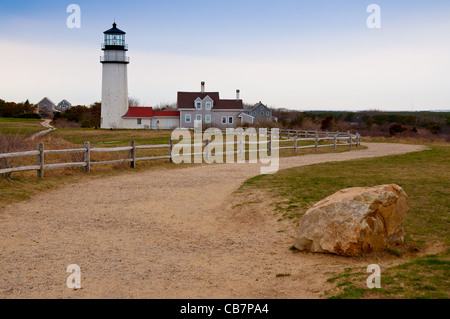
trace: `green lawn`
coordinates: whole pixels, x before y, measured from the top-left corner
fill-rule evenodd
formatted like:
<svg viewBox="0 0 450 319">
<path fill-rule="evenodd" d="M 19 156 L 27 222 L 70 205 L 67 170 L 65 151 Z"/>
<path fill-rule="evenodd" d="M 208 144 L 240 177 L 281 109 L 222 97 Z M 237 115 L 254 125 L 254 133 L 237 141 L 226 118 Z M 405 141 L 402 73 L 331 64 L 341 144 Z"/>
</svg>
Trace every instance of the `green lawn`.
<svg viewBox="0 0 450 319">
<path fill-rule="evenodd" d="M 313 204 L 343 188 L 372 186 L 395 183 L 401 186 L 409 196 L 410 210 L 405 221 L 405 240 L 407 245 L 422 248 L 429 244 L 440 243 L 446 247 L 450 247 L 450 146 L 432 145 L 431 150 L 403 155 L 353 161 L 321 164 L 284 170 L 275 175 L 259 176 L 249 180 L 241 187 L 240 192 L 250 192 L 254 189 L 264 189 L 273 196 L 273 208 L 278 220 L 287 219 L 298 225 L 302 216 Z M 432 267 L 427 267 L 427 257 L 395 269 L 389 269 L 389 273 L 392 278 L 404 275 L 410 279 L 419 278 L 423 280 L 422 285 L 428 289 L 426 294 L 416 289 L 415 285 L 406 285 L 402 294 L 393 295 L 396 285 L 393 279 L 391 287 L 387 281 L 383 292 L 378 293 L 383 297 L 405 296 L 409 298 L 422 297 L 428 298 L 450 296 L 449 276 L 449 252 L 430 258 L 439 266 L 436 270 Z M 354 286 L 351 282 L 338 282 L 339 288 L 347 289 L 347 293 L 340 297 L 362 297 L 375 294 L 366 289 Z M 390 251 L 395 255 L 402 255 L 402 251 Z M 414 295 L 414 289 L 420 292 Z"/>
<path fill-rule="evenodd" d="M 43 120 L 31 119 L 26 119 L 4 118 L 0 118 L 0 133 L 6 135 L 15 135 L 17 134 L 25 137 L 38 132 L 46 129 L 40 124 Z"/>
<path fill-rule="evenodd" d="M 131 140 L 135 140 L 137 144 L 168 144 L 172 131 L 157 131 L 135 130 L 99 130 L 84 128 L 64 128 L 62 129 L 58 129 L 50 133 L 50 136 L 58 137 L 77 145 L 81 145 L 85 142 L 89 142 L 93 145 L 108 147 L 129 145 Z"/>
</svg>

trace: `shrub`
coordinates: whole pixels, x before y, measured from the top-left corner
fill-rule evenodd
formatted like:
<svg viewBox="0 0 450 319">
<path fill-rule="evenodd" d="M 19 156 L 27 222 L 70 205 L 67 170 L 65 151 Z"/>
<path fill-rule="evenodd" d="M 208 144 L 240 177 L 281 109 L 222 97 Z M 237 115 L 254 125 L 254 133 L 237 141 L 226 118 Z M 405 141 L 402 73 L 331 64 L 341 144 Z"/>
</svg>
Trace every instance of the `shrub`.
<svg viewBox="0 0 450 319">
<path fill-rule="evenodd" d="M 403 125 L 399 123 L 394 123 L 390 125 L 389 129 L 389 133 L 393 136 L 397 134 L 403 133 L 407 131 L 409 129 Z"/>
<path fill-rule="evenodd" d="M 437 135 L 440 133 L 441 129 L 441 125 L 438 123 L 432 122 L 428 122 L 427 124 L 427 128 L 432 134 Z"/>
<path fill-rule="evenodd" d="M 19 135 L 4 135 L 0 133 L 0 153 L 10 153 L 23 151 L 27 150 L 31 147 L 31 143 L 23 137 Z M 0 161 L 0 169 L 13 168 L 15 165 L 15 158 L 8 159 L 2 158 Z M 2 177 L 9 179 L 11 179 L 11 173 L 7 173 L 5 174 L 1 174 Z"/>
<path fill-rule="evenodd" d="M 42 119 L 42 118 L 39 114 L 35 113 L 24 113 L 14 116 L 14 118 L 18 118 L 31 119 Z"/>
<path fill-rule="evenodd" d="M 323 120 L 321 122 L 321 129 L 322 131 L 326 131 L 330 129 L 334 121 L 334 117 L 332 116 L 328 116 Z"/>
</svg>

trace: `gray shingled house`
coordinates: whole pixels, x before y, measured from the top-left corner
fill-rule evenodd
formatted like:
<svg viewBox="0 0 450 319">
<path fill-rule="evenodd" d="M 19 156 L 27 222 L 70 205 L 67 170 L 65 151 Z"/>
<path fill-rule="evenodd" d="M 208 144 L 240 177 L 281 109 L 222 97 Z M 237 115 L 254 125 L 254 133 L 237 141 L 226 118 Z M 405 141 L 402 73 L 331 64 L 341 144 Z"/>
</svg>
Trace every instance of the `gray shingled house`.
<svg viewBox="0 0 450 319">
<path fill-rule="evenodd" d="M 52 117 L 55 111 L 56 113 L 57 111 L 57 109 L 55 103 L 52 102 L 49 98 L 45 97 L 38 103 L 38 111 L 41 116 L 45 117 L 50 116 Z"/>
<path fill-rule="evenodd" d="M 59 103 L 58 102 L 57 109 L 63 112 L 69 110 L 72 106 L 72 104 L 66 100 L 65 99 L 63 100 Z"/>
<path fill-rule="evenodd" d="M 271 121 L 273 120 L 272 111 L 267 106 L 260 102 L 252 106 L 245 106 L 244 109 L 244 113 L 248 115 L 253 117 L 254 119 L 253 123 L 257 123 L 263 121 Z"/>
<path fill-rule="evenodd" d="M 180 127 L 185 128 L 194 128 L 197 121 L 201 121 L 207 126 L 223 128 L 233 128 L 239 126 L 242 122 L 242 117 L 238 117 L 244 110 L 243 103 L 239 96 L 240 91 L 238 89 L 236 99 L 225 100 L 220 98 L 219 92 L 205 92 L 205 82 L 202 82 L 200 92 L 178 92 L 178 96 L 177 105 L 180 112 Z"/>
</svg>

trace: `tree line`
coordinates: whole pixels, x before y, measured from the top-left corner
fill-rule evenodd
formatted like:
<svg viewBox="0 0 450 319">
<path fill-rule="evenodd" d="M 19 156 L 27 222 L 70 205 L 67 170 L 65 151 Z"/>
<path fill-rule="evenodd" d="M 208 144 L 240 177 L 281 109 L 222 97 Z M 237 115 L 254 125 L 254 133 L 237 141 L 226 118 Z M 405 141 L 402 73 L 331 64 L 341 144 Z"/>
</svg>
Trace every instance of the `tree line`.
<svg viewBox="0 0 450 319">
<path fill-rule="evenodd" d="M 30 118 L 41 119 L 40 115 L 37 112 L 37 106 L 30 103 L 28 99 L 24 103 L 7 102 L 1 99 L 0 100 L 0 117 L 11 118 Z"/>
<path fill-rule="evenodd" d="M 361 130 L 376 132 L 376 131 L 388 133 L 391 135 L 407 132 L 416 133 L 420 129 L 424 129 L 435 135 L 444 134 L 450 134 L 450 112 L 390 112 L 372 111 L 350 112 L 332 112 L 310 111 L 305 112 L 282 109 L 273 109 L 273 115 L 278 118 L 279 123 L 284 127 L 291 128 L 300 128 L 306 125 L 307 126 L 315 125 L 317 129 L 326 130 L 335 130 L 338 126 L 342 131 L 342 128 Z"/>
<path fill-rule="evenodd" d="M 54 122 L 62 121 L 66 121 L 75 123 L 79 124 L 83 128 L 100 128 L 101 112 L 101 102 L 97 102 L 88 107 L 81 105 L 74 106 L 62 113 L 55 113 L 54 118 Z"/>
</svg>

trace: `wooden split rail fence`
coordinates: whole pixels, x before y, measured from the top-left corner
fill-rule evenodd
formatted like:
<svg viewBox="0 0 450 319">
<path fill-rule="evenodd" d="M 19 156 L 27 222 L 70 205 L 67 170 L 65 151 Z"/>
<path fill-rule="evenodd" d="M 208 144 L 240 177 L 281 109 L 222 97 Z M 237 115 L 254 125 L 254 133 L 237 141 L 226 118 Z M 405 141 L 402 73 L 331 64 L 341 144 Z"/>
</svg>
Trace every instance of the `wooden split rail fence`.
<svg viewBox="0 0 450 319">
<path fill-rule="evenodd" d="M 147 145 L 136 145 L 134 140 L 128 147 L 102 148 L 91 148 L 90 142 L 85 142 L 82 148 L 55 150 L 46 150 L 43 143 L 39 143 L 36 151 L 30 151 L 0 154 L 0 161 L 22 157 L 36 156 L 36 165 L 23 166 L 19 167 L 8 167 L 0 169 L 0 175 L 35 170 L 39 178 L 43 178 L 45 170 L 50 170 L 66 168 L 82 168 L 86 173 L 90 173 L 92 166 L 125 163 L 129 163 L 131 168 L 135 168 L 138 161 L 148 161 L 164 159 L 168 159 L 173 163 L 173 156 L 172 152 L 174 144 L 170 139 L 169 144 Z M 293 142 L 292 146 L 277 147 L 278 150 L 289 149 L 293 149 L 295 154 L 301 149 L 314 148 L 316 152 L 318 148 L 331 147 L 336 150 L 338 146 L 349 146 L 350 149 L 360 146 L 360 134 L 353 135 L 349 133 L 345 133 L 337 132 L 333 133 L 316 131 L 306 131 L 280 130 L 280 139 L 276 142 L 283 143 Z M 46 155 L 59 154 L 73 154 L 78 153 L 84 154 L 83 161 L 79 162 L 66 163 L 46 164 L 45 161 Z M 129 152 L 128 158 L 114 160 L 100 161 L 91 161 L 91 153 L 100 153 L 121 152 L 125 151 Z M 168 148 L 168 156 L 139 157 L 136 156 L 138 150 L 158 149 L 159 148 Z M 255 142 L 237 142 L 235 141 L 230 143 L 235 145 L 238 150 L 230 152 L 217 153 L 214 155 L 242 154 L 251 152 L 251 150 L 246 150 L 244 145 L 248 145 L 255 144 Z M 256 144 L 268 144 L 268 155 L 270 156 L 272 151 L 276 149 L 271 146 L 275 142 L 269 137 L 267 142 L 256 142 Z M 205 156 L 208 157 L 210 146 L 217 145 L 207 140 L 200 145 L 205 147 Z M 311 145 L 303 146 L 297 145 L 301 141 L 310 141 L 315 143 Z M 195 153 L 178 155 L 185 157 L 197 155 Z M 322 141 L 332 141 L 332 144 L 318 144 Z M 223 145 L 230 144 L 225 142 Z"/>
</svg>

